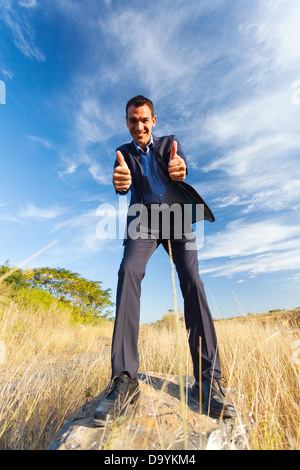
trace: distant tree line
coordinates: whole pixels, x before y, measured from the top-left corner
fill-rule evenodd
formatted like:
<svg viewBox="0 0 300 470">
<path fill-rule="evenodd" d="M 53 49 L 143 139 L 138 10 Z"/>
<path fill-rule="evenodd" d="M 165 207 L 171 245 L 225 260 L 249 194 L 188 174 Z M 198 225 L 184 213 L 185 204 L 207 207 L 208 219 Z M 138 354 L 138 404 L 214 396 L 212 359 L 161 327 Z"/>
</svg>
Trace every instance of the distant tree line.
<svg viewBox="0 0 300 470">
<path fill-rule="evenodd" d="M 111 300 L 111 289 L 103 290 L 101 286 L 103 282 L 97 281 L 90 281 L 79 275 L 79 274 L 63 268 L 52 268 L 46 267 L 23 270 L 9 267 L 7 261 L 6 264 L 0 266 L 0 283 L 2 278 L 3 282 L 11 286 L 15 290 L 23 288 L 35 289 L 36 288 L 41 289 L 49 293 L 60 301 L 68 303 L 74 307 L 74 316 L 78 318 L 78 321 L 87 320 L 95 321 L 108 318 L 112 315 L 111 309 L 114 305 Z"/>
</svg>

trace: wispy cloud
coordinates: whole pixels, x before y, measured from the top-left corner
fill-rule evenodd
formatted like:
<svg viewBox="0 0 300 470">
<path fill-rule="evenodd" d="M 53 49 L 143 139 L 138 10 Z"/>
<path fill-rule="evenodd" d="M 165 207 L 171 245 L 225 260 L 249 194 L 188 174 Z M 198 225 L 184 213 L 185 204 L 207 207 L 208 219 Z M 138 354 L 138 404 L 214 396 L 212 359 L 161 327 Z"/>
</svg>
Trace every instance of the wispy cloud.
<svg viewBox="0 0 300 470">
<path fill-rule="evenodd" d="M 31 8 L 37 6 L 37 0 L 19 0 L 19 5 L 26 8 Z"/>
<path fill-rule="evenodd" d="M 298 78 L 300 63 L 300 52 L 295 43 L 295 36 L 300 15 L 300 8 L 298 2 L 290 0 L 285 3 L 279 2 L 253 2 L 256 7 L 250 16 L 239 24 L 240 47 L 235 53 L 235 67 L 228 69 L 220 79 L 219 103 L 217 109 L 209 110 L 204 120 L 196 120 L 201 140 L 205 148 L 209 149 L 210 159 L 202 165 L 202 169 L 210 179 L 210 194 L 219 193 L 214 200 L 217 207 L 242 206 L 241 213 L 248 214 L 262 210 L 272 212 L 294 210 L 299 207 L 300 189 L 300 168 L 298 163 L 300 143 L 298 125 L 300 108 L 292 102 L 292 82 Z M 223 84 L 231 79 L 231 95 L 229 100 L 228 90 Z"/>
<path fill-rule="evenodd" d="M 191 1 L 188 8 L 180 2 L 161 2 L 159 11 L 155 4 L 148 3 L 142 10 L 138 11 L 134 7 L 120 8 L 98 22 L 105 35 L 106 44 L 110 43 L 111 52 L 117 56 L 117 62 L 114 71 L 120 81 L 132 76 L 132 70 L 136 71 L 136 87 L 142 87 L 148 92 L 154 101 L 166 99 L 171 93 L 177 97 L 175 101 L 173 97 L 174 105 L 184 109 L 182 98 L 187 98 L 187 93 L 201 69 L 215 59 L 219 54 L 215 49 L 206 50 L 204 32 L 194 29 L 197 22 L 208 13 L 217 12 L 223 1 L 207 2 L 199 2 Z M 195 34 L 190 36 L 186 27 L 188 23 Z M 134 32 L 127 27 L 134 24 Z M 197 88 L 192 91 L 198 95 Z M 195 49 L 197 41 L 197 50 Z"/>
<path fill-rule="evenodd" d="M 298 35 L 298 30 L 300 11 L 300 6 L 298 0 L 277 1 L 267 0 L 263 2 L 257 2 L 257 14 L 249 19 L 241 27 L 245 36 L 255 39 L 256 50 L 251 51 L 257 53 L 252 55 L 252 60 L 257 64 L 259 72 L 265 71 L 268 76 L 271 70 L 275 73 L 274 78 L 275 82 L 279 73 L 293 70 L 297 71 L 297 65 L 300 59 L 300 52 L 295 39 Z"/>
<path fill-rule="evenodd" d="M 276 220 L 265 220 L 258 222 L 255 221 L 251 222 L 243 219 L 239 219 L 229 223 L 226 227 L 225 230 L 213 235 L 208 236 L 205 242 L 206 246 L 205 250 L 201 255 L 201 260 L 228 257 L 233 258 L 235 257 L 252 255 L 274 250 L 279 251 L 294 246 L 300 246 L 300 225 L 296 226 L 284 225 Z"/>
<path fill-rule="evenodd" d="M 95 209 L 90 209 L 74 216 L 68 218 L 61 222 L 56 223 L 53 229 L 54 232 L 64 233 L 67 237 L 71 236 L 68 240 L 68 246 L 65 250 L 71 249 L 73 252 L 73 257 L 76 252 L 79 258 L 92 253 L 98 252 L 105 247 L 106 249 L 110 246 L 114 244 L 113 240 L 107 239 L 101 239 L 97 234 L 97 223 L 101 220 L 99 212 Z M 107 212 L 107 217 L 112 217 L 112 223 L 116 222 L 115 217 L 116 213 L 113 209 L 112 213 Z"/>
<path fill-rule="evenodd" d="M 13 79 L 14 75 L 12 71 L 11 73 L 11 71 L 6 69 L 2 69 L 2 71 L 3 75 L 4 75 L 10 79 Z"/>
<path fill-rule="evenodd" d="M 25 208 L 22 208 L 19 212 L 19 217 L 23 219 L 29 219 L 27 218 L 33 219 L 44 220 L 55 219 L 64 213 L 65 211 L 64 209 L 57 206 L 45 208 L 40 208 L 36 206 L 36 205 L 32 203 L 28 203 Z"/>
<path fill-rule="evenodd" d="M 233 260 L 220 264 L 216 264 L 212 267 L 204 266 L 200 266 L 200 272 L 203 274 L 208 274 L 214 277 L 231 277 L 235 275 L 246 275 L 252 277 L 261 274 L 268 274 L 277 273 L 283 271 L 289 271 L 298 270 L 300 267 L 300 247 L 289 251 L 272 253 L 267 253 L 254 258 L 240 258 L 237 260 Z"/>
<path fill-rule="evenodd" d="M 57 172 L 59 176 L 61 179 L 64 179 L 69 176 L 67 175 L 72 175 L 76 170 L 78 167 L 78 161 L 77 163 L 76 159 L 72 159 L 69 157 L 64 157 L 63 162 L 63 166 L 64 166 L 63 170 L 57 170 Z"/>
<path fill-rule="evenodd" d="M 6 25 L 10 31 L 12 37 L 15 45 L 25 56 L 38 61 L 41 62 L 45 61 L 45 57 L 36 45 L 35 40 L 34 30 L 30 24 L 30 22 L 26 20 L 26 16 L 20 16 L 18 13 L 18 6 L 25 7 L 29 10 L 29 7 L 35 7 L 38 3 L 34 0 L 22 1 L 17 4 L 11 0 L 2 0 L 2 5 L 1 19 Z"/>
<path fill-rule="evenodd" d="M 88 167 L 89 172 L 96 181 L 102 184 L 107 185 L 111 185 L 112 183 L 112 177 L 111 172 L 107 173 L 101 165 L 97 162 L 91 162 L 89 166 Z"/>
<path fill-rule="evenodd" d="M 80 107 L 77 111 L 77 116 L 75 126 L 75 130 L 78 140 L 84 148 L 88 145 L 101 142 L 105 139 L 105 135 L 102 130 L 103 124 L 101 121 L 103 121 L 103 116 L 101 116 L 101 112 L 97 100 L 91 97 L 87 99 L 81 99 Z"/>
<path fill-rule="evenodd" d="M 265 220 L 261 222 L 251 222 L 241 219 L 230 222 L 224 230 L 214 235 L 207 236 L 205 240 L 205 250 L 199 252 L 200 266 L 201 273 L 209 273 L 215 276 L 230 276 L 240 273 L 246 274 L 251 276 L 260 273 L 269 273 L 284 270 L 300 269 L 300 225 L 291 226 L 285 225 L 277 220 Z"/>
<path fill-rule="evenodd" d="M 27 135 L 27 138 L 35 142 L 40 144 L 48 149 L 50 149 L 54 147 L 52 143 L 45 139 L 37 136 Z"/>
</svg>

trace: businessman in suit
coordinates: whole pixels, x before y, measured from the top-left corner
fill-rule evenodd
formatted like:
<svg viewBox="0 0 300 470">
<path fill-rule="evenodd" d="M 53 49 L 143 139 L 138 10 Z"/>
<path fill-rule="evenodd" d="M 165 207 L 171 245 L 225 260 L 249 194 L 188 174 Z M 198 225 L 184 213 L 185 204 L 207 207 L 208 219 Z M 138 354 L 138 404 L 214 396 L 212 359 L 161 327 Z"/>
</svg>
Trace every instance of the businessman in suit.
<svg viewBox="0 0 300 470">
<path fill-rule="evenodd" d="M 117 149 L 113 178 L 114 186 L 117 194 L 124 195 L 131 191 L 131 199 L 128 213 L 123 257 L 118 274 L 118 281 L 116 307 L 116 317 L 113 336 L 111 357 L 112 363 L 112 379 L 106 391 L 106 396 L 95 412 L 94 421 L 99 427 L 110 423 L 116 418 L 126 413 L 129 404 L 135 401 L 139 395 L 139 387 L 137 377 L 139 362 L 138 349 L 141 285 L 147 263 L 157 247 L 161 244 L 167 252 L 170 240 L 173 259 L 178 274 L 184 302 L 185 325 L 189 333 L 189 344 L 193 364 L 195 380 L 191 393 L 198 400 L 200 392 L 203 410 L 214 417 L 232 417 L 236 415 L 234 407 L 226 399 L 224 391 L 220 384 L 221 372 L 216 333 L 202 282 L 199 275 L 195 236 L 190 225 L 201 218 L 213 222 L 215 218 L 208 206 L 194 189 L 183 181 L 187 174 L 187 161 L 180 144 L 175 135 L 156 138 L 152 132 L 157 120 L 151 100 L 140 95 L 129 100 L 126 107 L 126 124 L 133 139 L 131 143 L 123 145 Z M 173 207 L 181 208 L 182 220 L 175 224 Z M 163 229 L 161 212 L 168 217 L 167 237 Z M 193 208 L 188 211 L 189 217 L 188 230 L 185 218 L 185 207 Z M 201 364 L 201 376 L 199 370 L 199 360 Z M 201 352 L 199 349 L 201 336 Z"/>
</svg>

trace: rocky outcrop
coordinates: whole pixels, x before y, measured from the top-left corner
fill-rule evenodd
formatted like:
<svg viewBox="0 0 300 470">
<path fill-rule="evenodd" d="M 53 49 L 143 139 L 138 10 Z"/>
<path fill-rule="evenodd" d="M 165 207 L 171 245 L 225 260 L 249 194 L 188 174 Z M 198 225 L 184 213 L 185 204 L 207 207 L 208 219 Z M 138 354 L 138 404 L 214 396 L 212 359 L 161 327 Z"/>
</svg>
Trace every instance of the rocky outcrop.
<svg viewBox="0 0 300 470">
<path fill-rule="evenodd" d="M 109 427 L 101 428 L 95 427 L 93 423 L 94 411 L 104 397 L 104 392 L 75 411 L 64 425 L 52 443 L 48 446 L 46 450 L 206 450 L 240 450 L 247 449 L 247 425 L 237 420 L 225 420 L 221 422 L 199 413 L 199 404 L 189 393 L 193 378 L 185 378 L 185 393 L 186 399 L 183 413 L 180 398 L 178 377 L 152 373 L 148 375 L 143 374 L 139 375 L 141 394 L 137 404 L 131 407 L 126 417 Z"/>
</svg>

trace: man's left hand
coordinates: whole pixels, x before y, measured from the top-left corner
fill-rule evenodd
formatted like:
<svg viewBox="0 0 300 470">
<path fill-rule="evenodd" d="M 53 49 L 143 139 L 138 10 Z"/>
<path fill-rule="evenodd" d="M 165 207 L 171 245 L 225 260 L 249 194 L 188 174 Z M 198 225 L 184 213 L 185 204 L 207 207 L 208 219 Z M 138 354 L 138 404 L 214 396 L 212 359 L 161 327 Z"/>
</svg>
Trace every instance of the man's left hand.
<svg viewBox="0 0 300 470">
<path fill-rule="evenodd" d="M 185 162 L 177 153 L 177 141 L 174 141 L 171 148 L 171 153 L 168 168 L 170 178 L 174 181 L 181 181 L 185 179 L 186 173 L 186 166 Z"/>
</svg>

